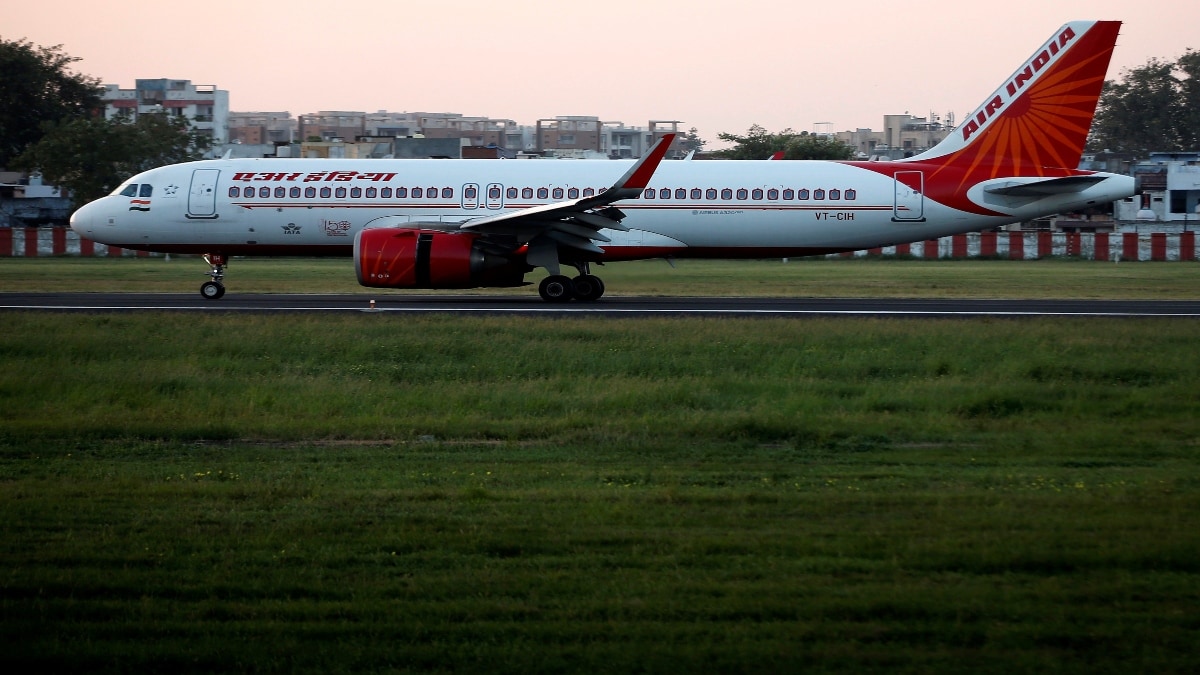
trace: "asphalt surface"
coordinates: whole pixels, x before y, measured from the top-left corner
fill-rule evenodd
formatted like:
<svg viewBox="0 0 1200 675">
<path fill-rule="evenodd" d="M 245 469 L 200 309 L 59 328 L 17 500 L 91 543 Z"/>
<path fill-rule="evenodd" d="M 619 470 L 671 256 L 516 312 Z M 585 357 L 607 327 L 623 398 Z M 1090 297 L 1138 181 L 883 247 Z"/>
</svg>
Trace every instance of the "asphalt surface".
<svg viewBox="0 0 1200 675">
<path fill-rule="evenodd" d="M 79 312 L 173 311 L 188 312 L 331 312 L 508 314 L 532 316 L 563 315 L 778 317 L 841 316 L 933 318 L 1069 316 L 1088 317 L 1165 317 L 1200 318 L 1200 301 L 1102 300 L 981 300 L 977 299 L 799 298 L 628 297 L 608 296 L 595 303 L 548 304 L 535 297 L 517 297 L 433 295 L 368 295 L 240 294 L 233 291 L 220 300 L 205 300 L 196 293 L 32 293 L 0 292 L 0 310 L 29 310 Z M 374 311 L 369 302 L 374 298 Z"/>
</svg>

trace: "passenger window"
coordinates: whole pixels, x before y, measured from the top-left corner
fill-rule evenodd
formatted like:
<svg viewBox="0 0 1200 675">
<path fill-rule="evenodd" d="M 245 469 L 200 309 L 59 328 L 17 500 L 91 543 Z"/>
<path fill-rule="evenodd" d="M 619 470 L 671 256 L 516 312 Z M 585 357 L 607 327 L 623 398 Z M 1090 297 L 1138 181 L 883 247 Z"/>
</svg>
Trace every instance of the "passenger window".
<svg viewBox="0 0 1200 675">
<path fill-rule="evenodd" d="M 464 188 L 464 197 L 469 200 L 476 199 L 477 195 L 477 191 L 475 187 L 469 186 Z"/>
<path fill-rule="evenodd" d="M 510 187 L 506 189 L 506 195 L 507 199 L 516 199 L 519 193 L 518 189 L 514 187 Z"/>
<path fill-rule="evenodd" d="M 365 197 L 369 199 L 377 197 L 378 192 L 375 187 L 368 187 L 365 192 Z"/>
<path fill-rule="evenodd" d="M 810 197 L 810 193 L 808 189 L 801 189 L 798 191 L 797 198 L 799 200 L 808 200 Z"/>
<path fill-rule="evenodd" d="M 658 197 L 662 199 L 671 199 L 671 190 L 667 188 L 663 188 L 659 190 Z"/>
<path fill-rule="evenodd" d="M 269 198 L 271 193 L 271 189 L 267 187 L 261 187 L 259 190 L 259 198 Z"/>
<path fill-rule="evenodd" d="M 563 198 L 564 194 L 564 190 L 561 188 L 554 188 L 552 193 L 552 197 L 557 200 Z"/>
<path fill-rule="evenodd" d="M 534 193 L 533 189 L 529 187 L 524 187 L 521 192 L 521 199 L 533 199 Z"/>
<path fill-rule="evenodd" d="M 351 198 L 361 198 L 362 194 L 362 188 L 358 187 L 353 187 L 350 191 Z"/>
<path fill-rule="evenodd" d="M 403 187 L 399 187 L 395 189 L 395 198 L 407 198 L 407 188 Z M 392 188 L 381 188 L 381 198 L 388 198 L 392 197 Z"/>
<path fill-rule="evenodd" d="M 236 186 L 229 188 L 228 194 L 230 198 L 235 198 L 240 196 L 240 188 Z"/>
<path fill-rule="evenodd" d="M 138 184 L 131 184 L 122 189 L 119 195 L 127 197 L 133 197 L 137 196 L 137 192 Z"/>
<path fill-rule="evenodd" d="M 675 198 L 679 200 L 685 200 L 687 197 L 687 193 L 686 189 L 680 188 L 675 189 Z"/>
<path fill-rule="evenodd" d="M 783 200 L 789 201 L 795 198 L 795 194 L 793 189 L 784 189 L 782 195 Z"/>
<path fill-rule="evenodd" d="M 423 192 L 422 188 L 416 187 L 411 190 L 411 198 L 423 198 Z"/>
<path fill-rule="evenodd" d="M 284 198 L 286 195 L 286 188 L 279 186 L 274 189 L 274 196 L 277 198 Z"/>
<path fill-rule="evenodd" d="M 746 200 L 749 194 L 747 189 L 742 188 L 737 190 L 737 200 Z"/>
<path fill-rule="evenodd" d="M 733 193 L 732 189 L 726 188 L 721 190 L 721 199 L 727 201 L 733 199 Z"/>
<path fill-rule="evenodd" d="M 825 200 L 825 193 L 824 189 L 816 189 L 813 193 L 814 200 Z"/>
<path fill-rule="evenodd" d="M 140 187 L 140 191 L 139 196 L 145 198 L 152 197 L 153 188 L 151 184 L 142 184 Z"/>
<path fill-rule="evenodd" d="M 767 200 L 775 201 L 779 199 L 779 191 L 776 189 L 769 189 L 767 192 Z"/>
<path fill-rule="evenodd" d="M 579 189 L 574 187 L 568 189 L 567 194 L 568 199 L 575 199 L 579 198 Z"/>
<path fill-rule="evenodd" d="M 853 189 L 848 189 L 844 191 L 844 196 L 846 200 L 856 200 L 856 191 Z"/>
<path fill-rule="evenodd" d="M 292 198 L 299 198 L 301 195 L 301 189 L 298 187 L 292 187 L 289 191 L 289 196 Z"/>
<path fill-rule="evenodd" d="M 646 188 L 643 194 L 643 198 L 649 199 L 653 199 L 656 197 L 656 193 L 655 189 L 651 188 Z"/>
<path fill-rule="evenodd" d="M 594 196 L 595 192 L 593 188 L 588 187 L 583 190 L 583 197 L 589 197 Z"/>
<path fill-rule="evenodd" d="M 713 188 L 708 188 L 705 193 L 705 198 L 708 200 L 716 200 L 718 195 L 717 190 Z"/>
<path fill-rule="evenodd" d="M 446 187 L 442 189 L 441 197 L 444 199 L 453 199 L 453 188 Z"/>
<path fill-rule="evenodd" d="M 537 189 L 537 197 L 540 199 L 547 199 L 549 194 L 548 188 L 542 187 Z"/>
<path fill-rule="evenodd" d="M 690 198 L 693 200 L 700 200 L 702 197 L 702 190 L 698 188 L 693 188 L 691 191 Z"/>
<path fill-rule="evenodd" d="M 762 200 L 764 193 L 762 189 L 753 189 L 751 196 L 753 200 Z"/>
<path fill-rule="evenodd" d="M 335 191 L 335 197 L 339 198 L 345 198 L 347 195 L 347 189 L 344 187 L 338 187 Z"/>
<path fill-rule="evenodd" d="M 829 191 L 829 200 L 836 200 L 840 199 L 841 195 L 841 191 L 837 189 L 833 189 Z"/>
<path fill-rule="evenodd" d="M 438 194 L 438 188 L 434 187 L 426 188 L 426 197 L 432 199 L 437 198 Z"/>
<path fill-rule="evenodd" d="M 500 199 L 501 195 L 501 190 L 498 186 L 493 186 L 489 188 L 488 198 L 494 200 Z"/>
<path fill-rule="evenodd" d="M 320 198 L 327 198 L 331 197 L 332 192 L 331 188 L 327 187 L 321 187 L 320 190 Z"/>
<path fill-rule="evenodd" d="M 306 198 L 316 198 L 316 187 L 307 187 L 304 194 Z"/>
</svg>

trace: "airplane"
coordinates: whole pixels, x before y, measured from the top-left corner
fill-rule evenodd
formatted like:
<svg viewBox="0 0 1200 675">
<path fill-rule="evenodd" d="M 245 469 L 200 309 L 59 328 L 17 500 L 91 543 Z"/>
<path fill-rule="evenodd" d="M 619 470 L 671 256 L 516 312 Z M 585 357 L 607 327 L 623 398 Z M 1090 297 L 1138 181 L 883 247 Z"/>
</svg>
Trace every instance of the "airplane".
<svg viewBox="0 0 1200 675">
<path fill-rule="evenodd" d="M 548 302 L 597 301 L 605 292 L 604 282 L 590 271 L 593 264 L 652 258 L 776 258 L 862 250 L 974 231 L 1111 202 L 1134 195 L 1133 177 L 1077 169 L 1120 26 L 1118 21 L 1078 21 L 1064 24 L 947 137 L 925 153 L 895 161 L 663 161 L 674 134 L 665 134 L 639 161 L 459 160 L 433 159 L 215 159 L 160 167 L 135 175 L 109 195 L 81 207 L 71 218 L 71 227 L 83 237 L 122 248 L 170 253 L 200 253 L 211 266 L 201 296 L 215 300 L 225 295 L 223 280 L 230 256 L 352 256 L 359 283 L 370 288 L 435 289 L 521 286 L 538 267 L 549 273 L 539 284 L 539 295 Z"/>
</svg>

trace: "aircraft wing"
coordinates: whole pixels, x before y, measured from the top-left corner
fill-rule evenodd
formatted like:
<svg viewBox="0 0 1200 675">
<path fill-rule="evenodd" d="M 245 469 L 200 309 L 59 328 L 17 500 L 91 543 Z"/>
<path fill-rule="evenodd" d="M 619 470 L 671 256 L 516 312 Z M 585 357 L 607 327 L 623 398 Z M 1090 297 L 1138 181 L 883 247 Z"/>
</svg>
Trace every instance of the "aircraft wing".
<svg viewBox="0 0 1200 675">
<path fill-rule="evenodd" d="M 586 253 L 599 254 L 604 252 L 595 242 L 608 242 L 609 238 L 599 233 L 600 229 L 628 230 L 620 222 L 626 215 L 611 204 L 616 201 L 638 197 L 646 187 L 672 142 L 676 134 L 665 134 L 611 187 L 593 196 L 542 205 L 469 221 L 463 224 L 460 229 L 474 231 L 486 235 L 500 235 L 515 236 L 519 242 L 528 243 L 531 250 L 560 245 Z"/>
</svg>

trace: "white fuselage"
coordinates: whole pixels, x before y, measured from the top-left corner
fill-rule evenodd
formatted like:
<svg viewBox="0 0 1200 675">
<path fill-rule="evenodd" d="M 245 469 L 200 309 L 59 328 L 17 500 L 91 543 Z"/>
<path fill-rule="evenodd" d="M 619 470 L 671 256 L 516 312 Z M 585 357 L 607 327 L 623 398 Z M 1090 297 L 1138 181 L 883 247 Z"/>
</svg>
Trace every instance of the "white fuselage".
<svg viewBox="0 0 1200 675">
<path fill-rule="evenodd" d="M 84 206 L 72 216 L 71 225 L 80 235 L 101 243 L 150 251 L 212 253 L 231 255 L 350 255 L 355 234 L 363 228 L 385 226 L 450 228 L 473 219 L 570 199 L 604 189 L 631 164 L 623 161 L 475 160 L 392 160 L 238 159 L 203 161 L 157 168 L 137 175 L 111 195 Z M 604 261 L 668 256 L 740 258 L 856 250 L 991 228 L 1003 224 L 1113 201 L 1133 194 L 1133 178 L 1109 174 L 1086 190 L 1031 199 L 986 199 L 981 185 L 967 187 L 967 196 L 988 213 L 968 212 L 940 204 L 930 190 L 922 189 L 922 164 L 785 161 L 664 161 L 641 197 L 617 202 L 629 232 L 605 230 Z M 893 176 L 896 170 L 910 174 L 904 182 Z"/>
</svg>

